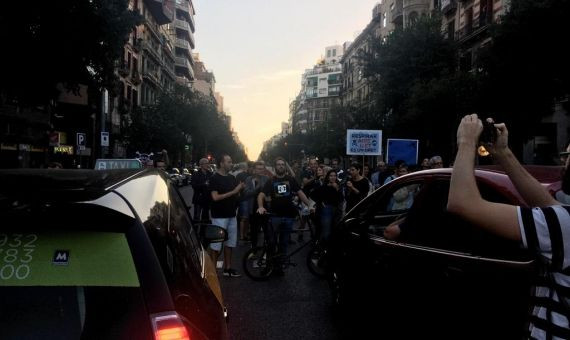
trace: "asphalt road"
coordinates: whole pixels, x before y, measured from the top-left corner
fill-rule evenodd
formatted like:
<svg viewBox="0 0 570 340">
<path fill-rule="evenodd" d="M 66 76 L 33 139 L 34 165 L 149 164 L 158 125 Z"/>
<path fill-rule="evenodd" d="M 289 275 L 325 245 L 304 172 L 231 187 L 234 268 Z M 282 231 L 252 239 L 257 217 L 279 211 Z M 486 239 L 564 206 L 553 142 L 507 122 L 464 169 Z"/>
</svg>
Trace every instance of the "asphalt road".
<svg viewBox="0 0 570 340">
<path fill-rule="evenodd" d="M 294 267 L 288 267 L 284 277 L 273 277 L 264 282 L 257 282 L 253 281 L 243 274 L 241 262 L 244 253 L 248 248 L 250 244 L 241 244 L 235 248 L 233 256 L 234 266 L 243 276 L 239 278 L 233 278 L 223 277 L 220 270 L 219 276 L 223 294 L 229 314 L 229 328 L 232 339 L 262 340 L 269 339 L 275 340 L 326 339 L 341 339 L 341 330 L 333 321 L 330 305 L 330 294 L 327 282 L 314 277 L 308 270 L 305 263 L 305 257 L 308 250 L 304 250 L 294 256 L 293 261 L 298 265 Z M 182 194 L 187 203 L 191 202 L 192 191 L 191 186 L 181 188 Z M 295 244 L 290 246 L 290 250 L 299 245 Z"/>
</svg>

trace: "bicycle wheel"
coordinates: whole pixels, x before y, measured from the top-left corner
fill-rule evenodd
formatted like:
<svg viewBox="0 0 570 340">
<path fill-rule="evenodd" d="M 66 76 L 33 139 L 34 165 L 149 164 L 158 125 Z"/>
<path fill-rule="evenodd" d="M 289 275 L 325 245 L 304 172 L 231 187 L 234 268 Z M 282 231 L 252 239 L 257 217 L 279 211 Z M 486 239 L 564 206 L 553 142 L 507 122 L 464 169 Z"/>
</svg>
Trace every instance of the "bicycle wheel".
<svg viewBox="0 0 570 340">
<path fill-rule="evenodd" d="M 246 252 L 243 258 L 243 268 L 246 275 L 252 279 L 256 281 L 262 281 L 267 280 L 273 271 L 273 267 L 270 260 L 268 262 L 268 257 L 267 251 L 265 247 L 256 247 L 251 249 Z"/>
<path fill-rule="evenodd" d="M 324 250 L 320 246 L 316 245 L 311 248 L 307 255 L 306 261 L 309 271 L 314 275 L 320 278 L 324 278 L 326 275 L 326 254 Z"/>
</svg>

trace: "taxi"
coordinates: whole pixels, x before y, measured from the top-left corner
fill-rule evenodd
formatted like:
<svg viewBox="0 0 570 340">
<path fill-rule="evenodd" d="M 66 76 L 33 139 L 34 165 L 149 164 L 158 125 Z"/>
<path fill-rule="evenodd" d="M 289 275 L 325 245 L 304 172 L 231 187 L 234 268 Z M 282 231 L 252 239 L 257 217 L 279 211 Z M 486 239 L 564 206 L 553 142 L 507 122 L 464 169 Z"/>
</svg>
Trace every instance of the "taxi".
<svg viewBox="0 0 570 340">
<path fill-rule="evenodd" d="M 193 224 L 182 197 L 163 171 L 156 169 L 118 170 L 24 170 L 0 170 L 0 335 L 4 339 L 228 339 L 227 314 L 214 266 L 204 249 L 210 242 L 221 242 L 227 238 L 225 231 L 217 226 Z"/>
</svg>

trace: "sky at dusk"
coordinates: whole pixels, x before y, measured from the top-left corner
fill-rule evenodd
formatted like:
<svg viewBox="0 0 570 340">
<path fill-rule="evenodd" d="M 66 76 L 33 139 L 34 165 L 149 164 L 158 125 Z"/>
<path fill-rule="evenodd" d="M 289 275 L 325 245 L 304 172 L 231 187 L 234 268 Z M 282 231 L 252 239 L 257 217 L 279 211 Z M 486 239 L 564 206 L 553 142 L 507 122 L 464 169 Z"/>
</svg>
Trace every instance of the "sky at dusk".
<svg viewBox="0 0 570 340">
<path fill-rule="evenodd" d="M 232 124 L 251 159 L 256 160 L 263 146 L 263 142 L 281 130 L 281 122 L 288 121 L 290 101 L 295 98 L 300 89 L 301 76 L 306 68 L 311 68 L 324 53 L 325 47 L 353 40 L 357 33 L 364 29 L 371 19 L 373 6 L 380 0 L 194 0 L 196 28 L 196 50 L 208 69 L 214 72 L 216 79 L 216 89 L 224 98 L 224 108 L 232 116 Z"/>
</svg>

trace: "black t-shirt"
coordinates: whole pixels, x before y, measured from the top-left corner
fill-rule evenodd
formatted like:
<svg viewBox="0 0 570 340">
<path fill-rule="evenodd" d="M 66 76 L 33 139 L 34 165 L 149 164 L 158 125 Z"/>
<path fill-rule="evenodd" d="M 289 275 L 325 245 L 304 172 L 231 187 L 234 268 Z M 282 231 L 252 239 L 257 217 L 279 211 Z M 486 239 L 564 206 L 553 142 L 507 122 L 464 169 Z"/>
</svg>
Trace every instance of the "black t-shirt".
<svg viewBox="0 0 570 340">
<path fill-rule="evenodd" d="M 357 181 L 352 181 L 353 186 L 359 191 L 359 194 L 354 193 L 353 191 L 347 188 L 346 209 L 347 212 L 359 202 L 368 195 L 369 189 L 369 182 L 364 176 L 361 180 Z"/>
<path fill-rule="evenodd" d="M 266 196 L 271 197 L 270 207 L 270 211 L 277 216 L 282 217 L 295 217 L 299 214 L 293 202 L 294 196 L 300 189 L 299 185 L 293 177 L 286 174 L 283 178 L 276 177 L 267 181 L 264 186 L 263 191 Z"/>
<path fill-rule="evenodd" d="M 305 194 L 309 197 L 311 196 L 312 192 L 316 189 L 317 185 L 316 180 L 316 175 L 310 168 L 306 168 L 308 169 L 303 170 L 302 177 L 303 183 L 305 178 L 306 179 L 310 179 L 311 181 L 304 184 L 303 185 L 302 189 Z"/>
<path fill-rule="evenodd" d="M 237 178 L 238 182 L 245 182 L 246 180 L 250 175 L 247 171 L 243 171 L 236 175 L 236 180 Z"/>
<path fill-rule="evenodd" d="M 227 218 L 236 217 L 236 212 L 238 199 L 238 195 L 234 195 L 219 201 L 212 201 L 211 206 L 211 214 L 213 218 Z M 210 192 L 215 191 L 219 194 L 224 194 L 233 190 L 238 184 L 238 183 L 235 177 L 229 174 L 225 176 L 215 173 L 210 180 L 209 188 Z"/>
<path fill-rule="evenodd" d="M 316 202 L 318 206 L 322 204 L 329 205 L 329 206 L 338 207 L 342 203 L 343 197 L 341 190 L 336 190 L 333 186 L 323 184 L 313 191 L 312 199 Z"/>
</svg>

